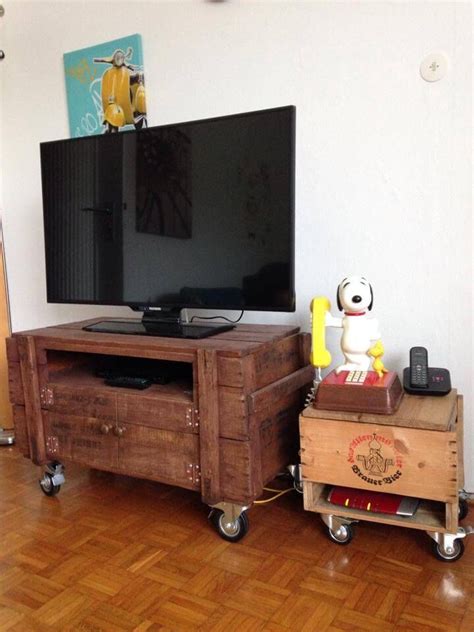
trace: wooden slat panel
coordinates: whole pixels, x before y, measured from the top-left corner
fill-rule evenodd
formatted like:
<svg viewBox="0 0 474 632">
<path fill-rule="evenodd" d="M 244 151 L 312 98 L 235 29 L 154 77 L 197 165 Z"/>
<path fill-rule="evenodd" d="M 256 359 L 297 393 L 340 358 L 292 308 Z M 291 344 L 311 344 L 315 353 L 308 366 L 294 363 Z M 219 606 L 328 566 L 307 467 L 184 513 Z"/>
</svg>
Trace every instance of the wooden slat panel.
<svg viewBox="0 0 474 632">
<path fill-rule="evenodd" d="M 313 368 L 310 366 L 306 366 L 259 390 L 252 394 L 249 398 L 250 404 L 249 406 L 250 412 L 257 413 L 261 410 L 269 407 L 272 402 L 281 398 L 311 383 L 313 375 Z"/>
<path fill-rule="evenodd" d="M 220 486 L 220 468 L 221 462 L 219 452 L 219 401 L 217 379 L 217 352 L 199 348 L 197 362 L 200 421 L 200 462 L 202 478 L 202 485 L 201 490 L 203 502 L 211 505 L 222 500 Z"/>
<path fill-rule="evenodd" d="M 237 441 L 226 439 L 219 439 L 219 446 L 220 472 L 220 500 L 242 504 L 249 504 L 255 499 L 256 495 L 261 493 L 260 489 L 257 490 L 254 484 L 254 474 L 253 469 L 255 465 L 251 458 L 251 449 L 250 442 Z"/>
<path fill-rule="evenodd" d="M 4 428 L 11 428 L 13 424 L 12 410 L 9 401 L 9 387 L 7 365 L 8 367 L 7 353 L 5 341 L 10 335 L 10 324 L 7 285 L 5 275 L 4 255 L 2 238 L 0 225 L 0 425 Z"/>
<path fill-rule="evenodd" d="M 11 337 L 6 339 L 6 343 L 7 357 L 10 362 L 20 362 L 20 359 L 18 351 L 17 342 L 17 338 Z"/>
<path fill-rule="evenodd" d="M 8 366 L 9 395 L 11 404 L 24 405 L 25 400 L 24 399 L 23 385 L 22 380 L 20 362 L 13 362 L 9 361 Z"/>
<path fill-rule="evenodd" d="M 63 414 L 54 412 L 44 412 L 44 431 L 46 446 L 46 452 L 49 460 L 71 459 L 75 461 L 89 466 L 101 468 L 103 466 L 111 468 L 117 468 L 118 462 L 118 440 L 112 431 L 112 423 L 107 435 L 100 430 L 106 421 L 84 416 Z"/>
<path fill-rule="evenodd" d="M 299 393 L 294 392 L 276 401 L 274 409 L 270 408 L 265 417 L 258 425 L 259 439 L 261 458 L 261 474 L 264 485 L 279 473 L 285 470 L 288 465 L 299 463 L 298 453 L 299 443 L 298 414 L 300 410 Z"/>
<path fill-rule="evenodd" d="M 244 440 L 249 440 L 249 421 L 247 399 L 242 390 L 233 388 L 221 387 L 218 391 L 220 427 L 219 434 L 222 437 Z"/>
<path fill-rule="evenodd" d="M 15 406 L 13 408 L 13 417 L 15 433 L 15 443 L 18 449 L 25 457 L 29 457 L 30 455 L 28 431 L 24 406 Z"/>
<path fill-rule="evenodd" d="M 240 359 L 230 357 L 226 352 L 219 353 L 218 364 L 218 377 L 219 385 L 241 387 L 248 393 L 261 388 L 295 371 L 301 367 L 300 335 L 295 334 L 277 341 L 261 344 L 255 352 Z M 304 363 L 308 364 L 308 358 Z"/>
<path fill-rule="evenodd" d="M 335 421 L 326 419 L 320 420 L 300 416 L 300 429 L 303 477 L 308 480 L 351 487 L 381 491 L 453 503 L 457 498 L 457 463 L 456 434 L 452 432 L 436 432 L 409 428 Z"/>
<path fill-rule="evenodd" d="M 458 467 L 457 473 L 458 475 L 458 488 L 463 489 L 465 484 L 464 463 L 464 424 L 463 401 L 463 395 L 457 395 L 457 418 L 456 422 L 457 434 Z"/>
<path fill-rule="evenodd" d="M 418 428 L 443 432 L 452 428 L 457 416 L 457 393 L 454 388 L 448 395 L 441 397 L 416 396 L 405 394 L 397 411 L 391 415 L 346 412 L 322 410 L 309 406 L 302 412 L 305 417 L 333 420 L 350 421 L 371 424 L 402 426 L 409 428 Z"/>
<path fill-rule="evenodd" d="M 49 383 L 47 387 L 50 391 L 52 396 L 49 404 L 46 397 L 43 400 L 42 407 L 53 412 L 94 418 L 108 420 L 115 423 L 116 417 L 116 395 L 115 391 L 107 392 L 105 388 L 97 389 L 92 389 L 85 387 L 80 387 L 72 381 L 70 384 L 63 384 Z"/>
<path fill-rule="evenodd" d="M 35 341 L 33 337 L 19 337 L 17 341 L 20 360 L 22 381 L 24 390 L 25 404 L 25 410 L 28 426 L 28 431 L 30 454 L 34 463 L 39 465 L 45 463 L 47 459 L 46 455 L 40 395 L 40 390 L 37 371 Z"/>
<path fill-rule="evenodd" d="M 118 424 L 123 430 L 123 435 L 118 438 L 118 468 L 129 474 L 141 476 L 191 489 L 200 489 L 200 482 L 197 476 L 199 463 L 199 438 L 195 435 L 127 424 Z"/>
<path fill-rule="evenodd" d="M 180 401 L 164 395 L 160 398 L 154 397 L 147 397 L 146 393 L 140 391 L 140 394 L 130 393 L 118 393 L 117 398 L 117 411 L 118 421 L 149 427 L 172 430 L 178 432 L 186 432 L 199 433 L 199 428 L 193 403 L 188 401 Z"/>
<path fill-rule="evenodd" d="M 117 334 L 110 334 L 52 327 L 31 332 L 38 342 L 38 346 L 42 348 L 119 355 L 124 355 L 192 362 L 197 349 L 220 350 L 231 356 L 241 356 L 256 350 L 263 343 L 220 339 L 218 335 L 198 340 Z"/>
</svg>

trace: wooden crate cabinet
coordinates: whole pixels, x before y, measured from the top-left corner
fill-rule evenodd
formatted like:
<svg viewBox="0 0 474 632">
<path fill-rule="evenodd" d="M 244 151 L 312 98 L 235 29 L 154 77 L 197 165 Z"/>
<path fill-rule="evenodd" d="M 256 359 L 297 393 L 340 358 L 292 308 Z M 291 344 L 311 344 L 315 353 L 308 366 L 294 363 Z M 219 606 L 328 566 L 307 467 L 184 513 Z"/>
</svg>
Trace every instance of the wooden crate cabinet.
<svg viewBox="0 0 474 632">
<path fill-rule="evenodd" d="M 301 409 L 302 393 L 312 380 L 312 369 L 308 365 L 310 337 L 289 326 L 241 325 L 232 330 L 201 340 L 193 340 L 85 332 L 82 327 L 101 319 L 17 333 L 8 339 L 9 380 L 18 448 L 37 465 L 58 461 L 71 461 L 96 468 L 158 481 L 200 491 L 204 503 L 213 504 L 223 502 L 250 505 L 262 492 L 262 487 L 288 464 L 296 462 L 298 449 L 298 414 Z M 110 387 L 95 372 L 100 361 L 109 356 L 120 358 L 129 357 L 181 363 L 186 369 L 180 377 L 165 385 L 156 384 L 143 391 Z"/>
<path fill-rule="evenodd" d="M 426 397 L 405 395 L 397 412 L 392 415 L 375 415 L 319 410 L 312 407 L 306 408 L 300 418 L 301 458 L 305 509 L 327 515 L 392 524 L 441 533 L 456 533 L 458 528 L 459 491 L 463 486 L 463 430 L 462 397 L 453 391 L 445 397 Z M 332 485 L 391 493 L 423 499 L 414 517 L 382 514 L 347 508 L 329 503 L 326 496 Z"/>
</svg>

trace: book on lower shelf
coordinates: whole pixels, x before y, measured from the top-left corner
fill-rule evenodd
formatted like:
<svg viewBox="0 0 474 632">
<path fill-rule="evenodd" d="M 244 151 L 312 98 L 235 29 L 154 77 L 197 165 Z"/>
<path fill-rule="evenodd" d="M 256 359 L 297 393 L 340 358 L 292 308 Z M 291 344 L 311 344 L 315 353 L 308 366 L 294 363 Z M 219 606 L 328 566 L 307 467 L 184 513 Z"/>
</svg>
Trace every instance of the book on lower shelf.
<svg viewBox="0 0 474 632">
<path fill-rule="evenodd" d="M 373 513 L 380 513 L 404 516 L 412 516 L 416 513 L 420 500 L 412 497 L 406 497 L 394 494 L 352 488 L 339 486 L 333 486 L 328 493 L 327 500 L 332 504 L 341 506 L 351 509 L 363 510 Z"/>
</svg>

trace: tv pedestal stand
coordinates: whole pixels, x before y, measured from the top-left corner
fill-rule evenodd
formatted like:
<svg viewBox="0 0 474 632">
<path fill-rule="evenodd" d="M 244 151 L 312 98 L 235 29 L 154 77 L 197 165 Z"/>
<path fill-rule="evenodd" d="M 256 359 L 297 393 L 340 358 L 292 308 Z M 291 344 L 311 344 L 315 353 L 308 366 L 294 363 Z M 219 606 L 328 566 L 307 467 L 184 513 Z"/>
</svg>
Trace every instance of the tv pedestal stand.
<svg viewBox="0 0 474 632">
<path fill-rule="evenodd" d="M 142 319 L 116 320 L 103 320 L 84 327 L 85 330 L 100 333 L 110 333 L 170 337 L 200 339 L 233 329 L 234 325 L 230 323 L 219 324 L 202 323 L 196 324 L 183 322 L 181 318 L 181 308 L 173 308 L 161 310 L 154 310 L 147 308 L 139 308 L 135 311 L 144 311 Z"/>
<path fill-rule="evenodd" d="M 308 365 L 310 336 L 291 326 L 238 325 L 233 330 L 198 340 L 91 332 L 83 329 L 101 320 L 67 324 L 14 334 L 7 342 L 9 369 L 10 397 L 13 407 L 17 446 L 23 455 L 46 469 L 40 486 L 47 495 L 55 495 L 64 482 L 63 464 L 72 462 L 97 469 L 161 482 L 200 492 L 203 502 L 213 507 L 210 519 L 220 535 L 231 542 L 240 539 L 248 529 L 246 511 L 262 493 L 263 486 L 289 465 L 298 462 L 298 415 L 313 376 L 312 366 Z M 122 362 L 127 358 L 157 363 L 179 369 L 167 384 L 156 384 L 142 391 L 106 385 L 96 371 L 104 360 Z"/>
</svg>

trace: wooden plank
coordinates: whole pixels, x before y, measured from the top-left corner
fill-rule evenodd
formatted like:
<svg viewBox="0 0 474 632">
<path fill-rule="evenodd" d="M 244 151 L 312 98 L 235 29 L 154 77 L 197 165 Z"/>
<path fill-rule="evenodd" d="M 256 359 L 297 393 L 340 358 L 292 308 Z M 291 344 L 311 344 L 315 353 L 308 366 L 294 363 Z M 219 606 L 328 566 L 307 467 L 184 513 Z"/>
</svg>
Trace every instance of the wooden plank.
<svg viewBox="0 0 474 632">
<path fill-rule="evenodd" d="M 104 388 L 92 388 L 85 386 L 81 386 L 73 381 L 66 383 L 48 383 L 47 387 L 48 391 L 47 397 L 43 397 L 42 408 L 58 413 L 83 416 L 116 422 L 116 399 L 117 395 L 115 390 L 108 391 Z"/>
<path fill-rule="evenodd" d="M 238 441 L 227 439 L 220 439 L 218 443 L 219 447 L 220 475 L 220 500 L 244 505 L 251 504 L 262 491 L 261 487 L 256 487 L 255 482 L 258 478 L 254 473 L 255 462 L 252 461 L 252 452 L 250 442 Z"/>
<path fill-rule="evenodd" d="M 217 352 L 205 349 L 198 349 L 197 356 L 198 390 L 200 422 L 200 463 L 202 480 L 201 481 L 201 493 L 203 502 L 212 505 L 222 500 L 220 485 L 219 431 L 219 403 L 217 369 Z"/>
<path fill-rule="evenodd" d="M 302 332 L 299 337 L 299 341 L 300 361 L 301 366 L 305 366 L 310 363 L 311 341 L 311 335 L 306 332 Z"/>
<path fill-rule="evenodd" d="M 118 421 L 135 425 L 179 432 L 194 433 L 199 433 L 199 425 L 194 402 L 188 398 L 184 399 L 166 395 L 166 390 L 159 397 L 147 396 L 148 390 L 139 394 L 122 392 L 117 394 L 117 411 Z"/>
<path fill-rule="evenodd" d="M 411 517 L 368 512 L 363 510 L 350 509 L 330 503 L 325 499 L 330 487 L 320 484 L 304 481 L 303 489 L 305 509 L 322 514 L 331 514 L 340 517 L 405 527 L 421 530 L 431 531 L 448 532 L 445 521 L 443 504 L 430 501 L 422 501 L 416 513 Z"/>
<path fill-rule="evenodd" d="M 219 353 L 218 362 L 218 377 L 219 385 L 226 386 L 242 387 L 248 393 L 261 388 L 295 371 L 305 364 L 301 364 L 300 343 L 300 334 L 295 334 L 282 339 L 261 344 L 259 348 L 252 353 L 242 358 L 234 358 L 223 352 Z"/>
<path fill-rule="evenodd" d="M 281 399 L 286 395 L 295 391 L 311 383 L 313 376 L 313 368 L 308 365 L 255 392 L 249 396 L 249 409 L 251 413 L 257 413 L 261 410 L 267 408 L 273 401 Z"/>
<path fill-rule="evenodd" d="M 15 362 L 20 363 L 20 358 L 18 352 L 17 342 L 17 338 L 11 337 L 6 339 L 6 343 L 7 357 L 10 362 Z"/>
<path fill-rule="evenodd" d="M 443 397 L 416 396 L 405 394 L 397 411 L 391 415 L 372 414 L 322 410 L 309 406 L 302 413 L 304 417 L 333 420 L 383 425 L 399 426 L 444 432 L 453 427 L 457 414 L 457 393 L 454 388 L 449 394 Z"/>
<path fill-rule="evenodd" d="M 447 532 L 452 533 L 456 533 L 458 528 L 459 508 L 459 502 L 457 498 L 456 502 L 446 503 L 445 508 L 445 512 L 446 528 Z"/>
<path fill-rule="evenodd" d="M 452 432 L 437 432 L 410 428 L 328 420 L 319 420 L 300 416 L 300 431 L 303 478 L 312 481 L 379 491 L 387 491 L 398 494 L 455 503 L 458 494 L 457 483 L 457 463 L 456 434 Z"/>
<path fill-rule="evenodd" d="M 1 231 L 1 221 L 0 223 L 0 337 L 1 341 L 0 346 L 0 426 L 4 428 L 11 428 L 13 425 L 12 411 L 9 400 L 8 363 L 5 341 L 11 335 L 9 307 L 4 257 L 3 243 Z"/>
<path fill-rule="evenodd" d="M 19 362 L 13 362 L 9 361 L 8 366 L 9 395 L 10 403 L 24 406 L 24 396 L 22 379 L 21 374 L 21 368 Z"/>
<path fill-rule="evenodd" d="M 229 355 L 239 357 L 257 349 L 263 343 L 221 339 L 218 335 L 196 340 L 189 339 L 90 332 L 66 328 L 52 327 L 29 332 L 28 335 L 34 335 L 40 348 L 122 355 L 145 357 L 191 362 L 197 349 L 203 349 L 224 351 Z"/>
<path fill-rule="evenodd" d="M 298 392 L 294 392 L 277 401 L 274 410 L 270 408 L 268 413 L 258 426 L 261 468 L 261 477 L 265 485 L 289 465 L 298 463 L 299 438 L 298 427 L 298 414 L 300 409 Z"/>
<path fill-rule="evenodd" d="M 30 454 L 28 431 L 24 406 L 19 406 L 15 405 L 13 408 L 13 417 L 15 433 L 15 444 L 20 453 L 28 458 Z"/>
<path fill-rule="evenodd" d="M 248 399 L 244 394 L 242 389 L 231 388 L 227 387 L 220 387 L 218 390 L 219 416 L 219 436 L 229 438 L 244 440 L 249 440 L 249 422 Z"/>
<path fill-rule="evenodd" d="M 124 433 L 118 439 L 118 468 L 127 474 L 132 473 L 154 480 L 166 482 L 186 488 L 196 490 L 200 488 L 199 453 L 199 439 L 196 435 L 128 424 L 118 424 Z"/>
<path fill-rule="evenodd" d="M 113 431 L 115 424 L 107 421 L 81 415 L 70 415 L 53 412 L 44 412 L 44 428 L 46 452 L 49 460 L 65 460 L 70 459 L 76 462 L 101 469 L 102 466 L 117 468 L 118 462 L 118 440 Z"/>
<path fill-rule="evenodd" d="M 36 356 L 35 339 L 30 336 L 24 336 L 18 338 L 17 342 L 21 368 L 21 373 L 24 391 L 25 403 L 25 408 L 28 430 L 29 445 L 31 458 L 35 464 L 40 465 L 47 461 L 41 406 L 40 393 L 36 361 Z"/>
<path fill-rule="evenodd" d="M 464 425 L 463 402 L 463 396 L 458 394 L 457 401 L 457 440 L 458 462 L 458 467 L 457 471 L 458 477 L 458 486 L 459 490 L 463 489 L 465 484 L 464 461 Z"/>
</svg>

